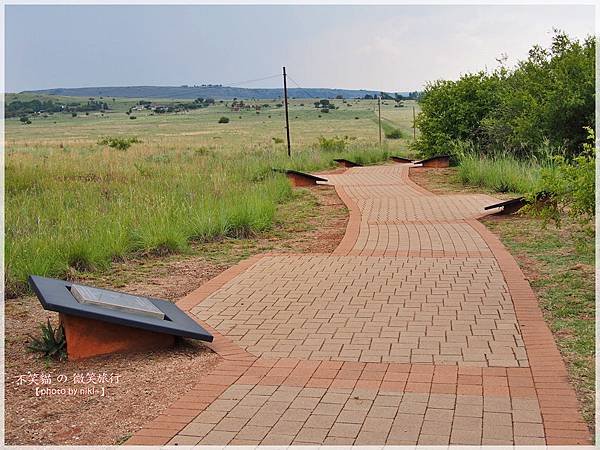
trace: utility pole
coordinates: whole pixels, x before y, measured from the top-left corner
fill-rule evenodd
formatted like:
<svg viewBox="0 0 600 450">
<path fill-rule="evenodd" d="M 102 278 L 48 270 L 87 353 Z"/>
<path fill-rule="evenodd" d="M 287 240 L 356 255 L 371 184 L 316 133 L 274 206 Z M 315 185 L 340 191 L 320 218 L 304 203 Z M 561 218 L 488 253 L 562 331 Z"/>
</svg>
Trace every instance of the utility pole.
<svg viewBox="0 0 600 450">
<path fill-rule="evenodd" d="M 378 100 L 378 107 L 379 115 L 378 113 L 379 121 L 379 144 L 381 148 L 382 142 L 382 136 L 381 117 L 381 99 L 379 95 Z"/>
<path fill-rule="evenodd" d="M 286 76 L 286 69 L 284 65 L 283 70 L 283 74 L 284 94 L 285 114 L 286 124 L 287 142 L 288 156 L 291 156 L 290 132 L 289 124 L 288 107 L 287 85 Z"/>
<path fill-rule="evenodd" d="M 413 140 L 416 140 L 416 121 L 415 108 L 413 105 L 412 109 L 413 113 Z"/>
</svg>

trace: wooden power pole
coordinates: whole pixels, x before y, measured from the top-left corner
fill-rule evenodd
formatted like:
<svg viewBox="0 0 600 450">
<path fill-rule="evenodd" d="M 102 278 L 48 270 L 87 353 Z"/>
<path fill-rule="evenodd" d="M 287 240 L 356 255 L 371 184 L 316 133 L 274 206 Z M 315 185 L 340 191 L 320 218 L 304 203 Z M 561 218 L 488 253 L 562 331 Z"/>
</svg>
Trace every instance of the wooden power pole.
<svg viewBox="0 0 600 450">
<path fill-rule="evenodd" d="M 283 70 L 283 75 L 284 93 L 285 115 L 286 123 L 287 145 L 288 152 L 288 156 L 291 156 L 290 132 L 289 124 L 288 107 L 287 85 L 286 74 L 286 69 L 284 65 Z"/>
<path fill-rule="evenodd" d="M 379 126 L 379 144 L 381 148 L 382 142 L 382 135 L 381 116 L 381 98 L 379 95 L 378 100 L 378 108 Z"/>
<path fill-rule="evenodd" d="M 413 105 L 412 109 L 413 113 L 413 140 L 416 140 L 416 119 L 415 108 Z"/>
</svg>

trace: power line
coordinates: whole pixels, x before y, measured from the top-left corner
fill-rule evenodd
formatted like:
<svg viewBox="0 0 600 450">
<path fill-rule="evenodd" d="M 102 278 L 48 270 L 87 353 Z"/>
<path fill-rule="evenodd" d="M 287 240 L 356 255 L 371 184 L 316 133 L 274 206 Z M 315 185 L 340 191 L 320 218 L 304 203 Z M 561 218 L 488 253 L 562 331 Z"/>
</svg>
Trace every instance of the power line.
<svg viewBox="0 0 600 450">
<path fill-rule="evenodd" d="M 287 73 L 287 78 L 289 78 L 297 87 L 298 88 L 307 95 L 307 98 L 314 98 L 314 96 L 312 95 L 307 91 L 303 88 L 288 74 Z"/>
<path fill-rule="evenodd" d="M 277 75 L 273 75 L 260 78 L 242 81 L 233 83 L 227 83 L 222 85 L 225 87 L 234 87 L 239 86 L 244 84 L 248 84 L 260 81 L 262 81 L 274 78 L 278 78 L 282 75 L 279 74 L 275 74 Z"/>
</svg>

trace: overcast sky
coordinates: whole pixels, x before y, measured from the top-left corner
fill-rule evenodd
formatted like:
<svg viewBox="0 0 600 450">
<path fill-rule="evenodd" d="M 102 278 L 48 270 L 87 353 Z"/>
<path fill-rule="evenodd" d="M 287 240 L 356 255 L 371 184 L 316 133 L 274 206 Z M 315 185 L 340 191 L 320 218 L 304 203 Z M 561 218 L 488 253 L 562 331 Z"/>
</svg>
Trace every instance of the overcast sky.
<svg viewBox="0 0 600 450">
<path fill-rule="evenodd" d="M 6 6 L 6 92 L 58 87 L 203 84 L 229 84 L 279 74 L 284 64 L 292 78 L 303 87 L 363 88 L 393 92 L 421 89 L 426 81 L 442 78 L 453 79 L 463 73 L 497 66 L 496 58 L 506 52 L 510 63 L 527 56 L 528 49 L 535 43 L 548 45 L 554 27 L 580 38 L 594 33 L 594 11 L 592 6 L 234 6 L 199 6 Z M 242 85 L 252 87 L 279 87 L 280 81 L 275 78 Z"/>
</svg>

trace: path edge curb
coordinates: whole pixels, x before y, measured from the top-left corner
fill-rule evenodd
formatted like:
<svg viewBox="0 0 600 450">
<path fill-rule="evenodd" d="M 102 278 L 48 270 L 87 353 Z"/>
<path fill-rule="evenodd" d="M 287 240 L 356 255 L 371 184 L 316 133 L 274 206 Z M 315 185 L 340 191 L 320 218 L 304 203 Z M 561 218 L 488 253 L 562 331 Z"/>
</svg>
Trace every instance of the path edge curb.
<svg viewBox="0 0 600 450">
<path fill-rule="evenodd" d="M 550 329 L 543 316 L 538 299 L 517 262 L 497 236 L 478 220 L 470 219 L 466 221 L 477 231 L 487 244 L 499 266 L 509 290 L 525 346 L 543 421 L 547 445 L 571 445 L 592 444 L 592 437 L 587 425 L 583 420 L 579 403 L 574 389 L 570 382 L 565 364 Z"/>
<path fill-rule="evenodd" d="M 196 316 L 190 316 L 213 334 L 213 342 L 203 344 L 220 356 L 221 360 L 214 369 L 173 402 L 160 414 L 153 420 L 142 425 L 141 429 L 135 432 L 123 445 L 144 445 L 161 446 L 166 444 L 170 441 L 213 401 L 217 399 L 225 390 L 247 371 L 257 358 L 247 352 L 206 324 L 201 322 Z M 225 270 L 176 302 L 177 306 L 187 313 L 193 308 L 234 278 L 247 270 L 263 258 L 272 255 L 271 253 L 260 253 L 243 260 Z"/>
</svg>

